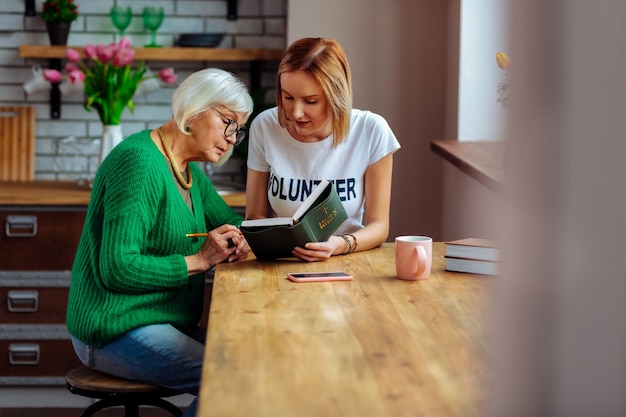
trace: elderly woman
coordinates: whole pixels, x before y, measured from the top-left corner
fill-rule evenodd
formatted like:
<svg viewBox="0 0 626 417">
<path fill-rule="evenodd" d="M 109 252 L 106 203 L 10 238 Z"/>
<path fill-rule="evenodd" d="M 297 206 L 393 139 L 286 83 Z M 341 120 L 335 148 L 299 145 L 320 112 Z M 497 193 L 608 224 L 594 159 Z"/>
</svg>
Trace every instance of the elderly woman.
<svg viewBox="0 0 626 417">
<path fill-rule="evenodd" d="M 205 273 L 220 262 L 232 262 L 247 256 L 250 249 L 237 227 L 242 220 L 221 198 L 209 180 L 193 161 L 204 161 L 221 164 L 232 154 L 232 148 L 244 139 L 242 128 L 252 111 L 253 103 L 244 84 L 232 74 L 216 69 L 206 69 L 193 74 L 178 86 L 172 97 L 173 118 L 160 127 L 135 133 L 114 148 L 101 165 L 94 181 L 91 200 L 74 263 L 67 313 L 67 325 L 77 355 L 86 366 L 112 375 L 156 384 L 197 395 L 200 383 L 205 331 L 197 326 L 203 309 Z M 195 415 L 195 399 L 184 415 Z M 206 237 L 187 237 L 188 233 L 207 233 Z"/>
</svg>

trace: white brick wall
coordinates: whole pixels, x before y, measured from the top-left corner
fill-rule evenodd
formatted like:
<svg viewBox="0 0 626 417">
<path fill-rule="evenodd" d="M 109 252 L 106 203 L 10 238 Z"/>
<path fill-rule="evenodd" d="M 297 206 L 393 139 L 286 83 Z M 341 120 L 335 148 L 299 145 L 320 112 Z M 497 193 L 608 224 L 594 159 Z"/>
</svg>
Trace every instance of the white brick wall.
<svg viewBox="0 0 626 417">
<path fill-rule="evenodd" d="M 101 127 L 97 114 L 83 109 L 83 94 L 77 93 L 62 97 L 61 119 L 50 119 L 49 93 L 45 91 L 26 96 L 21 85 L 32 78 L 32 65 L 48 66 L 48 60 L 18 58 L 18 47 L 22 44 L 49 44 L 41 14 L 43 0 L 36 0 L 37 16 L 24 17 L 24 1 L 0 1 L 0 105 L 34 106 L 36 110 L 35 178 L 40 179 L 75 179 L 92 177 L 95 171 Z M 286 48 L 286 0 L 238 0 L 238 21 L 226 20 L 227 0 L 135 0 L 131 1 L 109 0 L 76 0 L 80 15 L 73 24 L 67 44 L 74 45 L 109 42 L 115 40 L 115 30 L 108 15 L 111 5 L 130 5 L 133 11 L 133 19 L 126 33 L 136 47 L 149 42 L 149 32 L 143 30 L 141 11 L 145 5 L 164 6 L 166 18 L 157 33 L 157 41 L 166 46 L 173 45 L 179 33 L 203 32 L 208 33 L 226 33 L 221 47 L 257 48 Z M 170 98 L 175 86 L 164 86 L 158 91 L 136 99 L 136 107 L 133 115 L 126 109 L 122 124 L 123 134 L 130 134 L 139 130 L 158 126 L 170 117 Z M 235 73 L 248 83 L 250 79 L 249 65 L 245 63 L 219 62 L 146 62 L 154 72 L 165 66 L 174 66 L 181 81 L 193 72 L 206 67 L 218 67 Z M 262 64 L 261 85 L 267 89 L 266 102 L 273 103 L 276 62 Z M 241 161 L 233 160 L 224 166 L 214 169 L 214 175 L 236 181 L 241 180 Z"/>
</svg>

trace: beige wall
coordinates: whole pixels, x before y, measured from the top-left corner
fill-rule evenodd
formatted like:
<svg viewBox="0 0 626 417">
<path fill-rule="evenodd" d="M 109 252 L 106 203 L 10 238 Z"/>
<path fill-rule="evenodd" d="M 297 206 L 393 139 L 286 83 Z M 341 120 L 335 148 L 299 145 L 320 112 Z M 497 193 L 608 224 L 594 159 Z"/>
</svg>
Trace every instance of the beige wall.
<svg viewBox="0 0 626 417">
<path fill-rule="evenodd" d="M 449 57 L 447 21 L 457 15 L 448 8 L 458 1 L 406 0 L 289 0 L 287 22 L 287 42 L 306 36 L 323 36 L 335 38 L 343 45 L 351 64 L 354 84 L 355 107 L 371 110 L 384 116 L 392 127 L 402 146 L 394 160 L 394 175 L 392 191 L 391 224 L 390 239 L 399 234 L 427 234 L 441 240 L 442 220 L 442 160 L 430 150 L 430 140 L 444 138 L 446 106 L 447 63 Z"/>
<path fill-rule="evenodd" d="M 500 241 L 502 237 L 503 207 L 503 197 L 499 195 L 463 172 L 449 162 L 445 162 L 443 172 L 443 184 L 442 232 L 443 240 L 450 240 L 468 237 L 479 237 L 493 239 Z"/>
</svg>

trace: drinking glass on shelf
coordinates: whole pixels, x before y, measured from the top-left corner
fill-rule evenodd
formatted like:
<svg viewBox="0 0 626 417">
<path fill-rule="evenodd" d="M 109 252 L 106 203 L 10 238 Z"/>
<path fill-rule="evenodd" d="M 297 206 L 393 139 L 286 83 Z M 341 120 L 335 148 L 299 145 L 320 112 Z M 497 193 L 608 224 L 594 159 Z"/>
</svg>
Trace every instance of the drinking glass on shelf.
<svg viewBox="0 0 626 417">
<path fill-rule="evenodd" d="M 145 6 L 142 13 L 144 27 L 151 31 L 151 40 L 150 44 L 145 45 L 145 47 L 162 47 L 156 43 L 156 33 L 157 29 L 161 26 L 164 16 L 164 12 L 163 7 L 157 7 Z"/>
<path fill-rule="evenodd" d="M 125 30 L 129 27 L 132 19 L 132 12 L 130 6 L 112 6 L 110 12 L 110 17 L 112 22 L 114 26 L 118 29 L 120 39 L 124 34 Z"/>
</svg>

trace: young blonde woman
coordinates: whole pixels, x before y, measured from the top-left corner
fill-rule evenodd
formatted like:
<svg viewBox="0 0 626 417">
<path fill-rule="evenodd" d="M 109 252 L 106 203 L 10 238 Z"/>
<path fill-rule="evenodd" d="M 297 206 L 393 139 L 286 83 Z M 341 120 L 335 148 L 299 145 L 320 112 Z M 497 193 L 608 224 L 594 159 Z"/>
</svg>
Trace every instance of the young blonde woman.
<svg viewBox="0 0 626 417">
<path fill-rule="evenodd" d="M 302 248 L 295 248 L 292 255 L 304 261 L 321 261 L 330 257 L 377 247 L 387 239 L 389 231 L 389 212 L 391 193 L 393 154 L 400 146 L 388 124 L 382 117 L 371 112 L 352 108 L 352 90 L 349 64 L 341 45 L 332 39 L 322 38 L 303 38 L 291 44 L 280 63 L 277 76 L 276 107 L 266 110 L 256 117 L 251 123 L 246 194 L 246 219 L 280 216 L 290 217 L 321 179 L 333 182 L 349 217 L 333 236 L 325 242 L 309 242 Z"/>
</svg>

